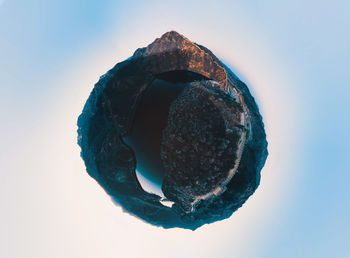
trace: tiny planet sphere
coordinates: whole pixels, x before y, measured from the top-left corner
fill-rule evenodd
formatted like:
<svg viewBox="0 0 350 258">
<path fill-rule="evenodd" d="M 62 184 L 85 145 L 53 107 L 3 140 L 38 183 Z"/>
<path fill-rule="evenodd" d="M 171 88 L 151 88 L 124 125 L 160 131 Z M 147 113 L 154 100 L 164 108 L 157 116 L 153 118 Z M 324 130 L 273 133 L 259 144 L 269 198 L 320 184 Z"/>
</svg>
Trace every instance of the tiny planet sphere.
<svg viewBox="0 0 350 258">
<path fill-rule="evenodd" d="M 266 136 L 262 119 L 257 106 L 246 85 L 208 49 L 189 40 L 175 31 L 169 31 L 146 47 L 137 49 L 132 57 L 115 65 L 112 69 L 102 76 L 93 89 L 78 120 L 78 142 L 87 171 L 124 210 L 148 223 L 166 228 L 177 227 L 194 230 L 203 225 L 228 218 L 254 193 L 260 182 L 260 173 L 268 156 Z M 163 197 L 144 190 L 136 174 L 136 170 L 160 187 Z"/>
</svg>

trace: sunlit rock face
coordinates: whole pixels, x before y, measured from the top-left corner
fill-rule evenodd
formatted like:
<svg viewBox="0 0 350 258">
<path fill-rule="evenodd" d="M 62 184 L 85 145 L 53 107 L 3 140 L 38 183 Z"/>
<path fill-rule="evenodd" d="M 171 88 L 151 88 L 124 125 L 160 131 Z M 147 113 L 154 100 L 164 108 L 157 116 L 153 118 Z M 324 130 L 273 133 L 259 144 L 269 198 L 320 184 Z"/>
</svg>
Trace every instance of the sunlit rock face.
<svg viewBox="0 0 350 258">
<path fill-rule="evenodd" d="M 227 218 L 244 203 L 259 185 L 260 173 L 267 157 L 267 143 L 263 123 L 256 104 L 246 85 L 237 78 L 230 70 L 205 47 L 195 44 L 176 32 L 172 31 L 165 34 L 145 48 L 138 49 L 132 57 L 118 64 L 99 79 L 89 97 L 78 120 L 78 142 L 82 149 L 81 154 L 88 172 L 124 210 L 152 224 L 166 228 L 177 227 L 195 229 L 203 225 Z M 164 196 L 159 196 L 144 189 L 136 174 L 136 168 L 144 177 L 158 185 Z"/>
</svg>

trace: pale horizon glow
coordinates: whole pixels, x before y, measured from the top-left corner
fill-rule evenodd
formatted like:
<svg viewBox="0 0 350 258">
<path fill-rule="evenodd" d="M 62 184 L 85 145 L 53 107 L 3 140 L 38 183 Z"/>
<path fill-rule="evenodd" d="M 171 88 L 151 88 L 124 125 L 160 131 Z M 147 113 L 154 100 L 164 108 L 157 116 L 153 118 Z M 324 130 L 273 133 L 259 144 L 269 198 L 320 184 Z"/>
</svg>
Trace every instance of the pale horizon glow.
<svg viewBox="0 0 350 258">
<path fill-rule="evenodd" d="M 348 257 L 350 253 L 347 242 L 350 237 L 350 218 L 348 159 L 350 153 L 348 135 L 350 129 L 348 73 L 350 37 L 346 30 L 350 25 L 350 4 L 344 0 L 324 4 L 314 1 L 307 3 L 300 0 L 283 2 L 270 0 L 262 2 L 230 1 L 181 1 L 101 1 L 97 2 L 67 1 L 8 1 L 0 7 L 0 32 L 4 37 L 0 39 L 0 83 L 1 87 L 0 106 L 2 152 L 0 156 L 1 185 L 0 196 L 3 209 L 1 214 L 0 255 L 7 258 L 31 257 L 40 258 L 152 257 L 196 257 L 241 258 Z M 95 83 L 118 62 L 130 57 L 137 48 L 145 46 L 169 30 L 175 30 L 212 51 L 247 84 L 260 108 L 267 135 L 269 156 L 261 174 L 261 183 L 254 195 L 228 219 L 204 226 L 194 231 L 179 229 L 164 229 L 150 225 L 123 211 L 87 173 L 77 143 L 77 119 Z"/>
</svg>

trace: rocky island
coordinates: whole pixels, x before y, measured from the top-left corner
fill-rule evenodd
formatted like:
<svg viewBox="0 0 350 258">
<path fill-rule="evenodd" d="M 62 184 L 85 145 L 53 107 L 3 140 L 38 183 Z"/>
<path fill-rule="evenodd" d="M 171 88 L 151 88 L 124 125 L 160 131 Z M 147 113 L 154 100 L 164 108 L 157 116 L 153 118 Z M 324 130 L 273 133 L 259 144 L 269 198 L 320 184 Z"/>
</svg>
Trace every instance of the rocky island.
<svg viewBox="0 0 350 258">
<path fill-rule="evenodd" d="M 123 209 L 149 223 L 166 228 L 179 227 L 193 230 L 203 225 L 227 218 L 242 205 L 254 192 L 260 183 L 260 172 L 265 163 L 268 154 L 266 137 L 263 122 L 257 106 L 246 85 L 208 49 L 189 40 L 175 31 L 166 33 L 145 48 L 137 49 L 132 57 L 118 64 L 100 78 L 90 95 L 78 120 L 78 143 L 81 147 L 81 154 L 88 172 Z M 143 171 L 144 175 L 160 185 L 164 197 L 145 191 L 136 176 L 136 168 Z M 164 205 L 166 201 L 172 205 Z"/>
</svg>

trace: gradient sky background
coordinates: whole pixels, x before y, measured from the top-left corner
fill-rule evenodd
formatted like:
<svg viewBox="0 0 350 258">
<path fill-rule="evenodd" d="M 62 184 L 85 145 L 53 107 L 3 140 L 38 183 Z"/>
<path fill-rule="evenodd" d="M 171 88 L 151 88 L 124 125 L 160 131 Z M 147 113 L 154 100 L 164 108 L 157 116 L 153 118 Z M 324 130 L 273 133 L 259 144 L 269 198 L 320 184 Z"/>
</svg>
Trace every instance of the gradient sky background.
<svg viewBox="0 0 350 258">
<path fill-rule="evenodd" d="M 0 167 L 1 178 L 0 185 L 0 257 L 70 258 L 149 257 L 223 257 L 253 258 L 290 257 L 350 257 L 350 175 L 349 171 L 350 147 L 350 2 L 346 0 L 321 1 L 309 0 L 200 1 L 187 1 L 35 0 L 0 0 L 0 140 L 1 144 Z M 100 76 L 117 63 L 132 55 L 136 48 L 145 46 L 168 30 L 176 30 L 190 39 L 207 47 L 230 66 L 249 86 L 259 105 L 265 122 L 270 154 L 262 173 L 261 185 L 253 196 L 229 219 L 202 227 L 195 231 L 176 229 L 166 230 L 149 225 L 123 212 L 87 174 L 76 143 L 76 121 L 90 92 Z"/>
</svg>

